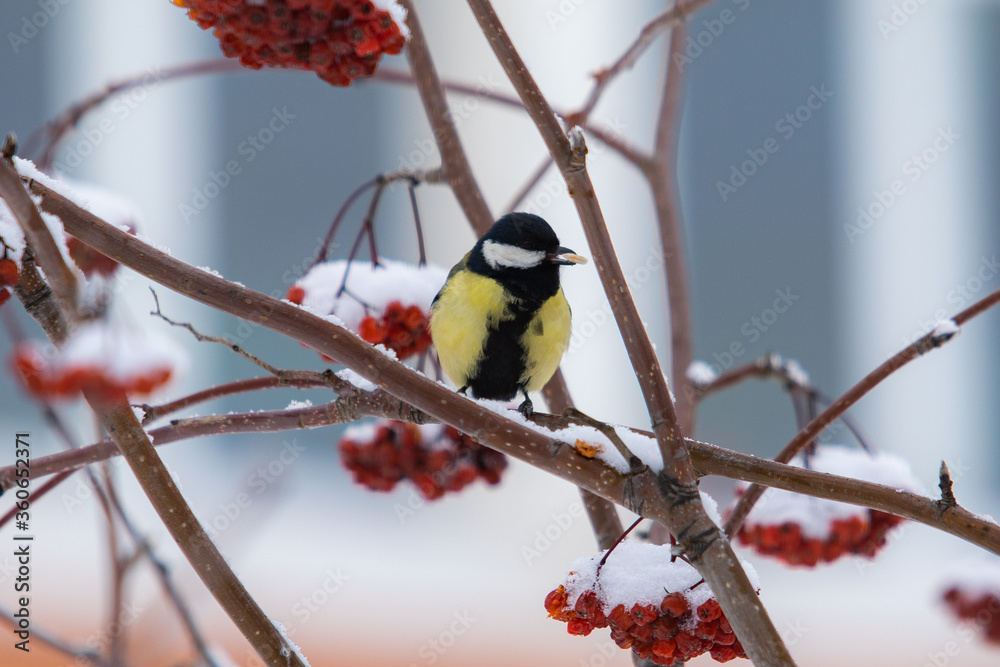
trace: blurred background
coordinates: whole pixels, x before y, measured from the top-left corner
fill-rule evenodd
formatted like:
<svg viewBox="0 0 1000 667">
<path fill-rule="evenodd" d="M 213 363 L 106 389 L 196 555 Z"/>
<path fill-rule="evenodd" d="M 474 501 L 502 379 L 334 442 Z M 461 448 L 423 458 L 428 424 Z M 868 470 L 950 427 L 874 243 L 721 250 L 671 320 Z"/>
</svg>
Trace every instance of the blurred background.
<svg viewBox="0 0 1000 667">
<path fill-rule="evenodd" d="M 696 356 L 722 371 L 773 351 L 800 361 L 816 386 L 834 398 L 919 335 L 1000 286 L 998 272 L 1000 4 L 985 0 L 943 2 L 716 0 L 688 22 L 678 176 L 689 258 Z M 372 81 L 336 89 L 309 73 L 271 70 L 159 81 L 159 69 L 220 55 L 217 41 L 168 2 L 109 0 L 7 0 L 0 8 L 0 130 L 25 138 L 72 102 L 126 76 L 149 72 L 149 84 L 115 97 L 85 117 L 56 159 L 64 176 L 104 186 L 135 202 L 140 232 L 188 263 L 210 267 L 261 292 L 282 296 L 313 257 L 334 213 L 356 187 L 380 171 L 437 166 L 439 158 L 414 89 Z M 597 550 L 574 487 L 514 461 L 500 487 L 475 486 L 453 497 L 425 504 L 410 486 L 377 495 L 352 484 L 335 451 L 339 430 L 189 440 L 160 450 L 188 499 L 267 614 L 285 625 L 313 665 L 628 665 L 631 659 L 601 631 L 580 639 L 546 617 L 541 603 L 577 558 Z M 875 562 L 849 559 L 814 569 L 791 569 L 740 550 L 760 571 L 764 601 L 800 665 L 995 665 L 1000 654 L 963 634 L 938 602 L 945 575 L 954 564 L 980 557 L 978 549 L 922 526 L 905 524 Z M 851 411 L 876 447 L 904 456 L 930 491 L 942 458 L 953 468 L 959 502 L 977 513 L 998 515 L 1000 312 L 974 319 L 953 343 L 895 374 Z M 34 505 L 33 626 L 74 646 L 99 645 L 127 627 L 131 665 L 192 664 L 186 637 L 146 564 L 128 579 L 122 618 L 109 618 L 110 572 L 104 516 L 80 473 Z M 497 10 L 554 108 L 573 111 L 589 94 L 592 72 L 613 62 L 665 3 L 582 0 L 496 0 Z M 593 268 L 563 272 L 576 333 L 563 367 L 578 407 L 605 420 L 645 427 L 648 418 Z M 670 356 L 663 273 L 650 198 L 635 168 L 591 139 L 590 170 L 632 291 L 667 369 Z M 546 154 L 526 115 L 476 96 L 450 99 L 475 174 L 494 213 L 500 216 Z M 696 437 L 732 449 L 772 457 L 797 430 L 789 402 L 777 384 L 747 383 L 703 402 Z M 441 76 L 489 91 L 511 91 L 464 2 L 416 3 Z M 179 553 L 120 460 L 113 467 L 128 508 L 174 576 L 217 653 L 238 666 L 258 662 Z M 666 39 L 662 35 L 637 65 L 614 81 L 593 116 L 595 124 L 643 148 L 651 142 L 665 67 Z M 145 280 L 125 272 L 119 277 L 118 316 L 165 332 L 190 351 L 192 369 L 171 395 L 259 373 L 244 360 L 146 317 L 153 303 Z M 165 314 L 234 340 L 279 367 L 321 369 L 320 359 L 296 343 L 157 289 Z M 424 185 L 417 193 L 432 261 L 450 267 L 475 241 L 449 190 Z M 62 449 L 32 403 L 11 381 L 0 385 L 1 462 L 13 460 L 13 432 L 31 431 L 35 457 Z M 553 168 L 520 206 L 548 218 L 565 245 L 589 254 L 564 185 Z M 387 193 L 377 222 L 381 253 L 390 258 L 417 258 L 406 189 Z M 323 393 L 286 390 L 197 406 L 202 413 L 282 408 L 292 400 L 328 401 Z M 0 644 L 0 665 L 70 665 L 71 659 L 40 647 L 27 656 Z M 184 212 L 231 159 L 242 169 L 193 216 Z M 59 407 L 82 443 L 95 438 L 93 421 L 78 404 Z M 285 126 L 251 158 L 239 148 L 278 117 Z M 13 608 L 12 556 L 0 556 L 0 607 Z M 365 207 L 354 208 L 334 253 L 345 255 Z M 702 486 L 727 506 L 732 483 L 709 477 Z M 37 338 L 38 330 L 13 302 L 2 311 Z M 384 59 L 380 68 L 407 68 L 401 56 Z M 764 146 L 778 147 L 748 168 Z"/>
</svg>

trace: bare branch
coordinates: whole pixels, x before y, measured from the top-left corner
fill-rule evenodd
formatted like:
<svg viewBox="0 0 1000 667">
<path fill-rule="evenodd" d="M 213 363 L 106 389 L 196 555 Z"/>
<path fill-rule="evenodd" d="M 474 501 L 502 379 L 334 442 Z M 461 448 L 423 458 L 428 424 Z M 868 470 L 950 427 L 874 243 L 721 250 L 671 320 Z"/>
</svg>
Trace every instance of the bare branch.
<svg viewBox="0 0 1000 667">
<path fill-rule="evenodd" d="M 774 459 L 779 462 L 787 463 L 848 409 L 890 375 L 918 357 L 942 345 L 953 337 L 953 333 L 941 334 L 932 330 L 893 356 L 852 387 L 800 431 L 782 450 Z M 746 517 L 765 489 L 758 485 L 751 485 L 741 497 L 726 523 L 726 534 L 733 537 Z M 1000 302 L 1000 288 L 975 303 L 951 319 L 960 326 Z"/>
<path fill-rule="evenodd" d="M 406 50 L 406 55 L 414 74 L 414 79 L 432 129 L 433 136 L 441 154 L 445 176 L 466 216 L 479 236 L 485 233 L 493 223 L 493 218 L 473 175 L 446 103 L 445 96 L 428 48 L 423 31 L 411 0 L 401 0 L 407 12 L 407 21 L 411 34 Z"/>
</svg>

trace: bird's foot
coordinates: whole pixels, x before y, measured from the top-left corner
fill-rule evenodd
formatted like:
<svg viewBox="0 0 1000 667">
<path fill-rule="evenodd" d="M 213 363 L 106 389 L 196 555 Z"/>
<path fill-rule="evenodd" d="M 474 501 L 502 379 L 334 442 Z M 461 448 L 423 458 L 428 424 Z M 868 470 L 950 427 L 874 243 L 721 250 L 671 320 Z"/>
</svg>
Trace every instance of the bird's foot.
<svg viewBox="0 0 1000 667">
<path fill-rule="evenodd" d="M 519 405 L 518 410 L 525 418 L 530 419 L 534 411 L 532 401 L 527 396 L 524 401 Z"/>
</svg>

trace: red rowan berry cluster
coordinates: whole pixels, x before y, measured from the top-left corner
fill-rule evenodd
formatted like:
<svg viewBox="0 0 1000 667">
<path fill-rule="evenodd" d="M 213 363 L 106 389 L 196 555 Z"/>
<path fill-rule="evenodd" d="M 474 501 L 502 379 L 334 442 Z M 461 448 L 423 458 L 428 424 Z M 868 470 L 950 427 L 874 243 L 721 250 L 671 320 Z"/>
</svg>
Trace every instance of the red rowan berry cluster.
<svg viewBox="0 0 1000 667">
<path fill-rule="evenodd" d="M 458 491 L 480 477 L 490 484 L 497 484 L 507 464 L 505 455 L 483 446 L 449 426 L 437 425 L 422 426 L 391 420 L 381 420 L 374 427 L 364 426 L 354 427 L 346 431 L 339 444 L 343 465 L 353 473 L 354 481 L 376 491 L 390 491 L 403 479 L 411 479 L 423 497 L 429 500 L 439 498 L 449 491 Z"/>
<path fill-rule="evenodd" d="M 70 398 L 85 389 L 107 397 L 123 390 L 127 394 L 150 394 L 169 382 L 183 364 L 183 355 L 170 341 L 140 330 L 130 330 L 116 327 L 105 321 L 99 320 L 82 325 L 59 349 L 49 347 L 45 352 L 41 346 L 30 342 L 23 343 L 14 350 L 12 364 L 16 375 L 32 395 L 43 399 Z"/>
<path fill-rule="evenodd" d="M 738 533 L 739 542 L 764 555 L 775 557 L 790 565 L 813 567 L 820 563 L 829 563 L 849 554 L 873 558 L 886 546 L 888 533 L 902 522 L 903 518 L 879 511 L 771 488 L 766 490 L 743 523 Z M 807 457 L 797 457 L 789 463 L 794 466 L 807 466 L 814 470 L 887 485 L 898 489 L 919 490 L 921 485 L 912 475 L 905 461 L 889 454 L 868 452 L 836 445 L 822 445 Z"/>
<path fill-rule="evenodd" d="M 20 277 L 18 264 L 12 259 L 8 257 L 4 257 L 0 262 L 0 307 L 9 300 L 13 292 L 13 287 L 17 285 Z"/>
<path fill-rule="evenodd" d="M 578 560 L 562 585 L 549 593 L 544 602 L 550 617 L 567 623 L 567 631 L 573 635 L 587 636 L 596 628 L 610 628 L 611 637 L 618 646 L 659 665 L 672 665 L 708 653 L 717 661 L 724 662 L 746 655 L 712 592 L 691 565 L 681 560 L 671 561 L 670 546 L 624 540 L 606 558 L 599 555 Z M 756 586 L 756 573 L 744 563 L 751 580 Z"/>
<path fill-rule="evenodd" d="M 351 0 L 173 0 L 175 4 L 188 9 L 188 15 L 203 29 L 212 28 L 225 56 L 239 59 L 247 68 L 280 67 L 314 71 L 325 81 L 338 86 L 348 86 L 355 78 L 371 76 L 383 54 L 398 55 L 407 40 L 402 10 L 394 3 Z"/>
<path fill-rule="evenodd" d="M 667 593 L 658 605 L 636 603 L 629 608 L 622 604 L 615 605 L 609 612 L 596 591 L 589 589 L 580 594 L 571 606 L 566 589 L 562 585 L 546 596 L 545 605 L 550 617 L 567 623 L 569 634 L 586 636 L 596 628 L 610 627 L 612 638 L 620 648 L 632 650 L 639 658 L 652 660 L 657 665 L 671 665 L 677 662 L 684 662 L 707 652 L 718 662 L 747 657 L 715 598 L 709 598 L 693 609 L 682 592 Z"/>
<path fill-rule="evenodd" d="M 128 394 L 147 395 L 169 382 L 174 369 L 168 367 L 153 367 L 128 375 L 118 375 L 100 364 L 82 363 L 50 363 L 34 345 L 26 344 L 16 348 L 13 355 L 13 365 L 18 377 L 33 396 L 47 399 L 72 397 L 84 390 L 90 390 L 106 396 L 122 391 Z"/>
<path fill-rule="evenodd" d="M 829 525 L 826 538 L 812 537 L 806 534 L 798 523 L 788 521 L 777 525 L 749 524 L 745 521 L 738 534 L 740 545 L 753 547 L 758 553 L 777 558 L 791 565 L 814 566 L 821 562 L 832 562 L 844 555 L 859 555 L 872 558 L 886 545 L 888 532 L 904 520 L 900 517 L 875 510 L 868 509 L 856 516 L 833 520 Z"/>
<path fill-rule="evenodd" d="M 382 344 L 395 351 L 399 359 L 423 353 L 431 344 L 428 318 L 418 306 L 412 305 L 406 308 L 398 301 L 391 301 L 378 319 L 368 314 L 361 322 L 358 332 L 361 338 L 372 344 Z"/>
<path fill-rule="evenodd" d="M 439 267 L 428 265 L 417 266 L 403 262 L 382 259 L 376 266 L 366 261 L 349 262 L 338 260 L 316 264 L 287 291 L 286 299 L 319 314 L 336 316 L 346 328 L 358 333 L 361 338 L 373 344 L 381 344 L 395 353 L 398 359 L 423 354 L 432 343 L 429 328 L 429 310 L 434 297 L 448 273 Z"/>
<path fill-rule="evenodd" d="M 1000 589 L 967 588 L 961 585 L 953 585 L 944 592 L 943 599 L 946 605 L 959 619 L 972 622 L 979 627 L 983 637 L 988 643 L 1000 646 Z"/>
</svg>

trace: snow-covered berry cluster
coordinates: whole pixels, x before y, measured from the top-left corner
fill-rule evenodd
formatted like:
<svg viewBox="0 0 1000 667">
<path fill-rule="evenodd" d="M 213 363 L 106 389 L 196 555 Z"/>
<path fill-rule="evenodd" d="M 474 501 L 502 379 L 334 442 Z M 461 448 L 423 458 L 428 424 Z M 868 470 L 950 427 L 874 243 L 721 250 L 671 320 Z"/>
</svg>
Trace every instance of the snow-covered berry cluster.
<svg viewBox="0 0 1000 667">
<path fill-rule="evenodd" d="M 711 591 L 691 565 L 681 560 L 671 561 L 670 547 L 627 540 L 617 546 L 601 567 L 602 554 L 578 560 L 562 585 L 549 593 L 544 602 L 550 617 L 567 623 L 569 634 L 585 636 L 598 628 L 610 628 L 611 637 L 618 646 L 659 665 L 672 665 L 707 653 L 721 663 L 746 655 Z M 756 572 L 744 564 L 753 583 L 757 587 Z"/>
<path fill-rule="evenodd" d="M 17 285 L 20 277 L 18 264 L 15 260 L 9 257 L 3 257 L 0 261 L 0 307 L 9 300 L 13 292 L 13 287 Z"/>
<path fill-rule="evenodd" d="M 824 562 L 832 562 L 846 555 L 873 557 L 887 544 L 887 534 L 904 520 L 897 516 L 870 509 L 770 488 L 765 492 L 743 523 L 738 534 L 739 544 L 751 547 L 761 554 L 777 558 L 787 564 L 811 567 Z M 915 491 L 921 488 L 902 459 L 888 454 L 874 454 L 839 446 L 822 446 L 808 458 L 808 467 L 814 470 L 888 485 L 896 488 Z M 790 465 L 803 466 L 807 463 L 801 458 L 795 458 Z"/>
<path fill-rule="evenodd" d="M 229 0 L 173 0 L 175 4 L 188 9 L 188 15 L 203 29 L 212 28 L 225 56 L 239 59 L 247 68 L 278 67 L 315 71 L 323 80 L 337 86 L 348 86 L 352 80 L 373 74 L 383 53 L 393 55 L 400 53 L 408 37 L 404 10 L 393 0 Z"/>
<path fill-rule="evenodd" d="M 106 396 L 122 391 L 130 395 L 147 395 L 161 388 L 177 374 L 183 360 L 176 348 L 167 340 L 152 336 L 140 331 L 117 329 L 103 320 L 84 325 L 74 333 L 62 348 L 43 347 L 34 343 L 23 343 L 14 350 L 12 362 L 16 375 L 31 394 L 44 399 L 71 398 L 84 389 Z"/>
<path fill-rule="evenodd" d="M 421 426 L 392 420 L 380 420 L 374 424 L 354 426 L 346 430 L 339 443 L 339 448 L 343 465 L 353 473 L 354 481 L 376 491 L 391 491 L 402 479 L 410 479 L 425 499 L 436 499 L 451 491 L 459 491 L 480 477 L 490 484 L 497 484 L 508 463 L 504 455 L 483 446 L 449 426 L 434 424 Z"/>
<path fill-rule="evenodd" d="M 439 267 L 429 265 L 417 266 L 397 261 L 383 260 L 377 266 L 365 261 L 348 262 L 337 260 L 316 265 L 287 291 L 286 299 L 321 315 L 335 315 L 348 328 L 370 343 L 383 345 L 401 359 L 424 353 L 431 344 L 429 329 L 429 314 L 431 302 L 445 280 L 446 272 Z"/>
<path fill-rule="evenodd" d="M 845 555 L 859 555 L 873 558 L 886 544 L 886 534 L 904 520 L 900 517 L 875 510 L 868 509 L 859 515 L 831 521 L 824 531 L 826 537 L 810 536 L 805 532 L 806 528 L 795 522 L 787 521 L 777 525 L 744 524 L 738 533 L 740 545 L 753 547 L 760 554 L 775 557 L 791 565 L 814 566 L 822 562 L 830 563 Z"/>
</svg>

